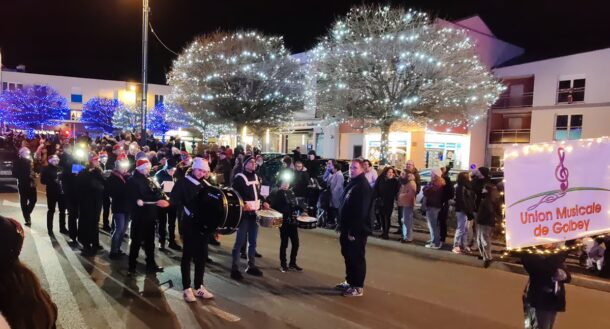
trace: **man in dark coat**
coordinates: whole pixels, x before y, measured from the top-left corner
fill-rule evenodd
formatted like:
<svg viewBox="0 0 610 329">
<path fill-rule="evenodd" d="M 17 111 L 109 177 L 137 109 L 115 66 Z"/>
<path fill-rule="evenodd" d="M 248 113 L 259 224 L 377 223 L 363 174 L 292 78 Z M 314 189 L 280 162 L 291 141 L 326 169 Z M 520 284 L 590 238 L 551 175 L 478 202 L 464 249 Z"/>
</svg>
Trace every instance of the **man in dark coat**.
<svg viewBox="0 0 610 329">
<path fill-rule="evenodd" d="M 66 206 L 65 197 L 61 182 L 62 170 L 59 166 L 59 158 L 57 155 L 53 155 L 48 158 L 49 165 L 43 168 L 41 175 L 41 184 L 46 185 L 46 193 L 48 210 L 47 213 L 47 228 L 49 235 L 53 235 L 53 221 L 56 205 L 59 209 L 59 221 L 60 233 L 64 234 L 68 233 L 66 226 Z"/>
<path fill-rule="evenodd" d="M 163 268 L 157 265 L 154 256 L 154 246 L 156 222 L 158 215 L 158 207 L 165 208 L 170 205 L 159 190 L 149 180 L 148 176 L 152 167 L 150 162 L 147 158 L 143 158 L 136 161 L 136 169 L 133 175 L 127 182 L 127 210 L 132 215 L 131 236 L 132 241 L 130 247 L 128 269 L 128 276 L 134 276 L 136 268 L 137 260 L 140 248 L 143 243 L 146 256 L 146 265 L 148 273 L 153 273 L 162 272 Z"/>
<path fill-rule="evenodd" d="M 99 162 L 99 156 L 93 152 L 89 157 L 89 163 L 86 169 L 80 172 L 76 177 L 79 209 L 78 239 L 83 246 L 83 253 L 91 255 L 101 248 L 99 241 L 99 220 L 101 213 L 103 204 L 104 188 L 105 183 Z"/>
<path fill-rule="evenodd" d="M 78 194 L 76 177 L 78 172 L 77 169 L 82 168 L 81 164 L 76 160 L 73 154 L 74 149 L 72 146 L 66 145 L 64 148 L 64 152 L 60 157 L 60 164 L 62 168 L 62 175 L 61 180 L 63 189 L 65 194 L 66 206 L 68 213 L 68 229 L 70 240 L 71 238 L 70 244 L 74 245 L 77 243 L 79 210 L 78 201 Z"/>
<path fill-rule="evenodd" d="M 445 181 L 445 186 L 443 187 L 443 191 L 442 206 L 438 216 L 438 221 L 440 229 L 440 240 L 443 244 L 445 242 L 447 234 L 447 225 L 449 210 L 449 202 L 454 198 L 455 194 L 455 188 L 453 183 L 450 178 L 449 173 L 449 167 L 442 167 L 443 175 L 442 177 Z"/>
<path fill-rule="evenodd" d="M 27 147 L 23 147 L 18 151 L 19 158 L 15 161 L 12 174 L 18 181 L 18 187 L 21 209 L 25 221 L 25 225 L 30 226 L 31 224 L 31 213 L 33 212 L 37 199 L 35 176 L 33 169 L 30 151 Z"/>
<path fill-rule="evenodd" d="M 217 176 L 217 180 L 218 184 L 223 185 L 228 185 L 231 179 L 231 173 L 232 169 L 231 162 L 227 157 L 225 152 L 221 151 L 219 154 L 219 159 L 214 170 Z"/>
<path fill-rule="evenodd" d="M 350 165 L 350 175 L 351 179 L 343 193 L 341 205 L 339 209 L 339 221 L 337 229 L 340 233 L 341 252 L 344 258 L 346 267 L 346 280 L 335 287 L 343 292 L 343 296 L 350 297 L 362 296 L 366 271 L 365 248 L 368 236 L 372 232 L 371 227 L 371 223 L 369 219 L 370 209 L 373 197 L 373 191 L 365 175 L 363 160 L 359 159 L 353 159 Z"/>
<path fill-rule="evenodd" d="M 126 184 L 129 177 L 128 173 L 130 164 L 125 154 L 123 153 L 118 156 L 115 162 L 114 169 L 106 180 L 106 184 L 105 189 L 112 200 L 111 207 L 113 218 L 114 229 L 112 233 L 111 241 L 110 258 L 112 259 L 120 257 L 124 255 L 121 249 L 122 242 L 129 222 L 129 214 L 127 208 L 127 191 Z"/>
</svg>

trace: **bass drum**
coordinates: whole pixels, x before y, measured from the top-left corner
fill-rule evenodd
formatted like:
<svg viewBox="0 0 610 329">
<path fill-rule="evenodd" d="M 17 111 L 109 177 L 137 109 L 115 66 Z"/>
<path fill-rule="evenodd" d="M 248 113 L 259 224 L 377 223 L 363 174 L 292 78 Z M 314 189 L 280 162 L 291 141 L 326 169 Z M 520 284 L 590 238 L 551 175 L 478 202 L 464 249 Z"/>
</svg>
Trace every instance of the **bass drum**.
<svg viewBox="0 0 610 329">
<path fill-rule="evenodd" d="M 214 205 L 216 216 L 216 221 L 217 232 L 224 235 L 232 234 L 236 231 L 240 223 L 244 203 L 239 194 L 231 188 L 225 187 L 220 188 L 218 187 L 210 186 L 210 189 L 208 193 L 208 200 Z"/>
</svg>

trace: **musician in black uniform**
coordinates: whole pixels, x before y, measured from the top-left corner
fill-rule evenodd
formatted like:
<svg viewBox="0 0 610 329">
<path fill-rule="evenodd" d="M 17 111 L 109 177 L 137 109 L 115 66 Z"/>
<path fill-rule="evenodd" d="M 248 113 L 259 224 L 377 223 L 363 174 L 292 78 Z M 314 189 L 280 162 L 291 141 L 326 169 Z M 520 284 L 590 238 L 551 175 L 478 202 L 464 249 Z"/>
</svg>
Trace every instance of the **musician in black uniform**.
<svg viewBox="0 0 610 329">
<path fill-rule="evenodd" d="M 290 183 L 291 177 L 286 175 L 280 175 L 279 179 L 280 183 L 280 188 L 272 192 L 269 197 L 269 203 L 272 208 L 282 213 L 283 217 L 283 222 L 281 227 L 279 228 L 281 241 L 279 255 L 281 264 L 280 269 L 283 272 L 291 271 L 301 272 L 302 268 L 297 265 L 296 260 L 299 247 L 299 241 L 297 219 L 298 214 L 303 211 L 297 202 L 297 198 L 291 188 Z M 286 251 L 289 239 L 291 244 L 290 263 L 287 264 L 286 255 Z"/>
<path fill-rule="evenodd" d="M 109 220 L 111 201 L 109 193 L 105 191 L 103 198 L 102 219 L 103 225 L 102 229 L 107 232 L 111 232 L 111 229 Z M 110 173 L 114 166 L 107 163 L 109 159 L 107 151 L 99 151 L 99 159 L 100 167 L 104 175 L 103 176 L 106 180 L 110 175 Z"/>
<path fill-rule="evenodd" d="M 41 184 L 46 185 L 46 193 L 48 210 L 47 213 L 47 228 L 49 235 L 53 235 L 53 220 L 56 206 L 56 204 L 59 210 L 59 221 L 60 233 L 67 234 L 68 232 L 66 228 L 66 202 L 61 180 L 62 170 L 59 166 L 59 156 L 55 155 L 50 156 L 48 160 L 49 165 L 43 168 L 41 175 Z"/>
<path fill-rule="evenodd" d="M 77 245 L 79 209 L 78 202 L 78 194 L 76 183 L 76 175 L 80 165 L 79 161 L 76 158 L 76 154 L 74 154 L 75 149 L 71 146 L 65 146 L 64 151 L 60 158 L 60 164 L 62 168 L 62 178 L 61 176 L 62 187 L 64 191 L 66 203 L 66 207 L 68 212 L 68 229 L 70 240 L 71 238 L 70 245 Z"/>
<path fill-rule="evenodd" d="M 165 250 L 166 237 L 169 243 L 168 247 L 175 250 L 182 250 L 182 247 L 177 244 L 175 234 L 176 218 L 176 207 L 172 204 L 168 207 L 159 210 L 159 225 L 158 232 L 159 236 L 160 250 Z M 176 163 L 174 159 L 170 159 L 166 163 L 164 167 L 155 174 L 155 181 L 160 184 L 162 188 L 165 188 L 165 184 L 175 184 L 176 180 L 174 176 L 176 171 Z"/>
<path fill-rule="evenodd" d="M 25 225 L 31 226 L 31 214 L 33 211 L 37 200 L 37 196 L 35 179 L 30 152 L 30 151 L 27 147 L 23 147 L 18 151 L 19 158 L 15 161 L 12 174 L 18 181 L 18 189 L 22 213 L 25 221 Z"/>
<path fill-rule="evenodd" d="M 231 277 L 236 280 L 241 280 L 243 277 L 238 266 L 240 250 L 247 237 L 248 243 L 248 266 L 246 273 L 255 276 L 262 276 L 262 271 L 256 267 L 255 262 L 256 243 L 258 231 L 258 224 L 256 218 L 256 211 L 260 209 L 261 198 L 259 194 L 260 190 L 260 181 L 255 173 L 256 165 L 255 157 L 247 156 L 244 160 L 243 164 L 244 168 L 243 172 L 234 176 L 232 188 L 243 198 L 244 204 L 241 221 L 237 231 L 235 243 L 232 252 L 232 258 Z M 265 202 L 262 207 L 269 210 L 269 205 Z"/>
<path fill-rule="evenodd" d="M 78 240 L 83 246 L 83 253 L 89 256 L 102 249 L 99 242 L 99 220 L 103 205 L 103 198 L 105 187 L 105 183 L 99 162 L 99 156 L 92 152 L 89 156 L 89 162 L 87 168 L 81 171 L 76 178 L 76 190 L 78 194 L 79 215 L 78 228 Z"/>
<path fill-rule="evenodd" d="M 147 158 L 143 158 L 136 161 L 136 169 L 133 175 L 127 182 L 127 208 L 132 217 L 131 234 L 131 242 L 129 256 L 128 276 L 133 276 L 135 272 L 138 254 L 141 246 L 143 243 L 146 257 L 147 272 L 151 273 L 162 272 L 163 268 L 158 266 L 154 258 L 154 246 L 156 222 L 158 215 L 158 207 L 165 208 L 169 206 L 169 202 L 164 197 L 162 192 L 148 176 L 152 167 L 150 162 Z"/>
<path fill-rule="evenodd" d="M 217 216 L 207 202 L 208 185 L 203 180 L 206 171 L 209 175 L 210 169 L 207 161 L 202 158 L 196 157 L 193 162 L 191 169 L 187 172 L 186 176 L 177 181 L 172 191 L 170 198 L 172 205 L 181 209 L 181 216 L 183 240 L 183 251 L 181 263 L 181 271 L 184 291 L 183 295 L 186 302 L 195 302 L 197 297 L 208 299 L 215 297 L 203 286 L 203 279 L 208 250 L 208 235 L 217 228 L 210 220 L 211 216 Z M 191 262 L 195 262 L 194 286 L 198 290 L 194 291 L 191 286 L 190 270 Z"/>
</svg>

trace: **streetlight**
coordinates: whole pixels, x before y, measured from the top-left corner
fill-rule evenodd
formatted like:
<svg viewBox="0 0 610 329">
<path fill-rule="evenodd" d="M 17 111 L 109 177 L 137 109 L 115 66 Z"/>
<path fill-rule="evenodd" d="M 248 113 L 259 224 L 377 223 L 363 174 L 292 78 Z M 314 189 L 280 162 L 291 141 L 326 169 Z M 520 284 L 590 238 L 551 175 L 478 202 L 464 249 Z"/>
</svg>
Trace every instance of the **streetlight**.
<svg viewBox="0 0 610 329">
<path fill-rule="evenodd" d="M 149 10 L 150 12 L 149 4 L 149 0 L 143 0 L 142 30 L 142 96 L 141 111 L 142 115 L 141 124 L 141 144 L 144 145 L 146 138 L 146 117 L 147 95 L 147 66 L 148 40 Z"/>
</svg>

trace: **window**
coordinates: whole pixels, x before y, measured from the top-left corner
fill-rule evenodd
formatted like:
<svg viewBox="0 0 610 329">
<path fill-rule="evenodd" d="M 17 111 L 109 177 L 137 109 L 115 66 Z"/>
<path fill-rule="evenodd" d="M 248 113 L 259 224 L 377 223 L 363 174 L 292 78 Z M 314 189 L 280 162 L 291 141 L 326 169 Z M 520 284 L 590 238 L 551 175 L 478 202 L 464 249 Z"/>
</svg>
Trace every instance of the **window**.
<svg viewBox="0 0 610 329">
<path fill-rule="evenodd" d="M 576 115 L 556 115 L 555 134 L 554 139 L 558 141 L 565 140 L 574 140 L 581 139 L 582 133 L 582 127 L 583 115 L 580 114 Z"/>
<path fill-rule="evenodd" d="M 155 103 L 154 101 L 155 106 L 159 104 L 162 104 L 164 101 L 164 96 L 162 95 L 155 95 Z"/>
<path fill-rule="evenodd" d="M 22 89 L 23 87 L 23 85 L 21 84 L 16 84 L 16 88 L 18 89 Z"/>
<path fill-rule="evenodd" d="M 9 83 L 9 88 L 7 89 L 11 90 L 15 90 L 15 84 L 13 83 Z"/>
<path fill-rule="evenodd" d="M 7 82 L 3 82 L 2 85 L 2 90 L 7 90 L 8 88 L 8 84 Z"/>
<path fill-rule="evenodd" d="M 557 103 L 566 103 L 570 104 L 574 102 L 584 102 L 585 89 L 585 85 L 586 79 L 575 79 L 571 80 L 561 80 L 559 81 L 557 97 Z"/>
<path fill-rule="evenodd" d="M 71 102 L 74 103 L 81 103 L 83 102 L 83 98 L 82 94 L 71 94 Z"/>
</svg>

